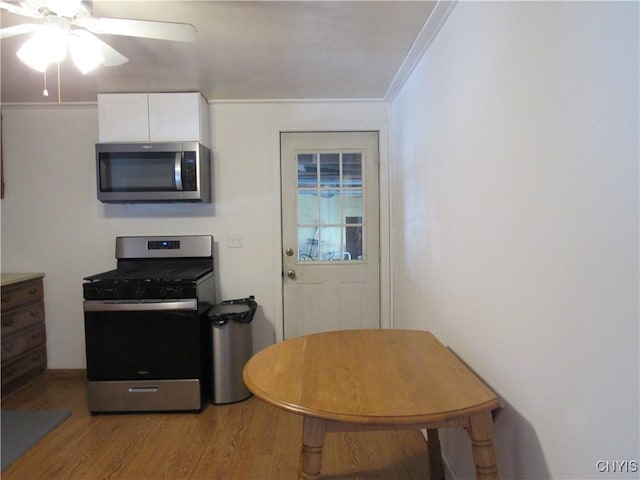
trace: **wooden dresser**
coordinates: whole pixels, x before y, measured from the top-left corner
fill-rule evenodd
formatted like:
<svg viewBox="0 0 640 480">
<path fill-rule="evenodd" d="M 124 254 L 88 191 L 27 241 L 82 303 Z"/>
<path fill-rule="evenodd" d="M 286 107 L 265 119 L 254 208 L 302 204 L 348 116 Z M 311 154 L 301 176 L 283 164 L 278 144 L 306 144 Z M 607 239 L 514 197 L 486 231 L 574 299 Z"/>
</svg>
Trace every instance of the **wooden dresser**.
<svg viewBox="0 0 640 480">
<path fill-rule="evenodd" d="M 16 389 L 44 370 L 47 365 L 45 321 L 43 286 L 44 273 L 2 273 L 1 279 L 1 385 L 3 397 Z"/>
</svg>

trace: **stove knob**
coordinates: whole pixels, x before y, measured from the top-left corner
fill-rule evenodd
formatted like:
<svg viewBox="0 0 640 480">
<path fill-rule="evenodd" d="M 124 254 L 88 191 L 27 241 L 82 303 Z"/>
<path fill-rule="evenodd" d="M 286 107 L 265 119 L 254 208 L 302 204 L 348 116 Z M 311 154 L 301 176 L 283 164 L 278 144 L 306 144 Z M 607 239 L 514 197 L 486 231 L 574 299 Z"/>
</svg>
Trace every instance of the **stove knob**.
<svg viewBox="0 0 640 480">
<path fill-rule="evenodd" d="M 97 293 L 99 298 L 107 299 L 116 298 L 115 294 L 116 295 L 117 291 L 115 288 L 111 287 L 106 287 L 102 288 L 102 287 L 97 289 Z"/>
</svg>

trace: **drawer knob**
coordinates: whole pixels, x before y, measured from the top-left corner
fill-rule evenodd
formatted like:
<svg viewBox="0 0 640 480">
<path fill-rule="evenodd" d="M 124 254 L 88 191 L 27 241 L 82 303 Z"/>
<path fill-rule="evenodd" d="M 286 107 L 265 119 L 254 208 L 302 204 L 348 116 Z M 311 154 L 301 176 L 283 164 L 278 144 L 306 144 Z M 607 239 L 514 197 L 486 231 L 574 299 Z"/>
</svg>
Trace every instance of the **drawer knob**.
<svg viewBox="0 0 640 480">
<path fill-rule="evenodd" d="M 33 295 L 37 293 L 38 293 L 38 288 L 36 287 L 31 287 L 28 291 L 29 294 Z"/>
</svg>

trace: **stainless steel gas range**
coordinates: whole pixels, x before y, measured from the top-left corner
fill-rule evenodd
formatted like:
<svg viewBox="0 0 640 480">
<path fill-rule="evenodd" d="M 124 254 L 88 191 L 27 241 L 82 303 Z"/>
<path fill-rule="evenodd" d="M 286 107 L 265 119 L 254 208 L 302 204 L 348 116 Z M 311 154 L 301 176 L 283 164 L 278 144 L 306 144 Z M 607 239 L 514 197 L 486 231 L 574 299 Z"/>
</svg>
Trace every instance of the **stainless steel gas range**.
<svg viewBox="0 0 640 480">
<path fill-rule="evenodd" d="M 92 413 L 109 412 L 163 411 L 200 411 L 211 393 L 211 353 L 210 330 L 207 313 L 215 301 L 213 249 L 213 237 L 206 235 L 190 236 L 116 237 L 117 269 L 86 277 L 83 285 L 85 330 L 89 409 Z"/>
</svg>

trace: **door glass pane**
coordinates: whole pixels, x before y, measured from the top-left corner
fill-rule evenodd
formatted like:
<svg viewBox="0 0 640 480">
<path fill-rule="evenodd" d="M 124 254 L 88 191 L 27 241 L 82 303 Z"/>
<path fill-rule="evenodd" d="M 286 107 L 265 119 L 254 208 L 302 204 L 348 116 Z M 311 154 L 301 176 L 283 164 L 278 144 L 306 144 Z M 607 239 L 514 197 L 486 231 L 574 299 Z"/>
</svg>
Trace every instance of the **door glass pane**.
<svg viewBox="0 0 640 480">
<path fill-rule="evenodd" d="M 343 210 L 344 214 L 346 218 L 354 217 L 358 217 L 362 219 L 364 214 L 363 205 L 362 195 L 363 195 L 362 189 L 352 189 L 344 191 Z M 361 219 L 358 223 L 362 223 Z M 349 223 L 347 220 L 345 223 Z"/>
<path fill-rule="evenodd" d="M 320 209 L 320 224 L 337 224 L 341 223 L 341 192 L 338 190 L 321 190 Z"/>
<path fill-rule="evenodd" d="M 297 154 L 298 190 L 297 194 L 298 242 L 298 259 L 302 261 L 339 262 L 365 260 L 363 250 L 365 228 L 364 217 L 364 166 L 362 152 L 336 152 L 301 152 Z"/>
<path fill-rule="evenodd" d="M 351 217 L 347 217 L 347 225 L 345 228 L 345 247 L 352 259 L 357 260 L 362 259 L 363 251 L 362 252 L 363 237 L 362 217 L 355 216 Z"/>
<path fill-rule="evenodd" d="M 298 227 L 298 259 L 303 261 L 310 260 L 318 260 L 318 237 L 317 235 L 318 231 L 317 227 Z"/>
<path fill-rule="evenodd" d="M 322 153 L 320 156 L 320 179 L 321 177 L 320 186 L 323 187 L 335 187 L 340 186 L 340 154 L 336 153 Z"/>
<path fill-rule="evenodd" d="M 317 154 L 309 153 L 299 153 L 297 156 L 298 188 L 309 187 L 316 189 L 317 185 Z"/>
<path fill-rule="evenodd" d="M 320 227 L 319 258 L 323 260 L 339 260 L 341 257 L 341 253 L 344 249 L 342 246 L 342 227 Z"/>
<path fill-rule="evenodd" d="M 316 225 L 318 221 L 318 214 L 319 204 L 316 190 L 298 189 L 298 194 L 297 198 L 298 204 L 298 224 L 309 224 Z"/>
<path fill-rule="evenodd" d="M 345 153 L 343 156 L 343 182 L 345 186 L 354 187 L 362 187 L 362 153 Z"/>
</svg>

